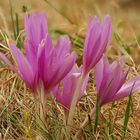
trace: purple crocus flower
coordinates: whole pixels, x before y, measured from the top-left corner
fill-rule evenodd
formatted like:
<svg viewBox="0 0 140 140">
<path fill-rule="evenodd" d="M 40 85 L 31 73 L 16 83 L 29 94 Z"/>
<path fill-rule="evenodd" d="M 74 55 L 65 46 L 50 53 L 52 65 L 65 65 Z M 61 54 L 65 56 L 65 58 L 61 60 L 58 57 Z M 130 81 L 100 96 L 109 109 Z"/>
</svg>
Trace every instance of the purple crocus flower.
<svg viewBox="0 0 140 140">
<path fill-rule="evenodd" d="M 124 63 L 123 59 L 118 59 L 120 60 L 115 61 L 111 64 L 109 64 L 108 59 L 105 57 L 103 57 L 95 67 L 95 75 L 96 87 L 98 94 L 98 101 L 100 106 L 101 106 L 107 103 L 118 100 L 130 95 L 131 94 L 139 90 L 140 90 L 140 76 L 137 76 L 131 79 L 126 82 L 125 81 L 127 77 L 129 70 L 130 69 L 127 69 L 123 72 L 122 68 L 123 70 Z"/>
<path fill-rule="evenodd" d="M 51 39 L 48 34 L 47 20 L 45 15 L 35 12 L 32 17 L 31 15 L 29 18 L 26 14 L 25 19 L 25 27 L 26 37 L 24 42 L 25 54 L 25 55 L 14 45 L 9 45 L 9 48 L 17 66 L 17 69 L 13 66 L 6 56 L 2 53 L 0 53 L 0 57 L 13 71 L 17 73 L 20 77 L 32 91 L 34 91 L 41 86 L 42 82 L 47 93 L 52 87 L 57 85 L 59 81 L 61 81 L 69 72 L 72 68 L 75 62 L 76 58 L 76 54 L 74 51 L 71 55 L 70 53 L 70 49 L 71 47 L 69 39 L 66 37 L 60 37 L 60 38 L 56 46 L 57 47 L 53 47 Z"/>
<path fill-rule="evenodd" d="M 39 81 L 38 66 L 38 51 L 39 45 L 43 39 L 47 37 L 48 31 L 47 19 L 45 15 L 46 14 L 40 14 L 37 12 L 35 12 L 32 16 L 28 16 L 26 13 L 24 20 L 25 33 L 26 33 L 24 44 L 25 51 L 25 55 L 14 45 L 9 45 L 9 48 L 12 55 L 15 61 L 18 68 L 19 69 L 15 69 L 14 67 L 6 57 L 4 54 L 0 53 L 0 56 L 11 69 L 17 73 L 20 77 L 32 91 L 35 91 L 39 85 Z"/>
<path fill-rule="evenodd" d="M 75 63 L 76 59 L 76 53 L 74 52 L 70 54 L 70 52 L 71 46 L 69 38 L 66 36 L 60 37 L 55 47 L 53 47 L 51 39 L 50 40 L 49 34 L 45 40 L 43 40 L 43 41 L 39 51 L 39 61 L 38 61 L 40 69 L 39 72 L 41 78 L 43 82 L 44 87 L 47 93 L 50 89 L 58 84 L 70 71 Z"/>
<path fill-rule="evenodd" d="M 46 15 L 43 13 L 33 12 L 35 13 L 31 16 L 30 17 L 27 13 L 25 16 L 24 21 L 24 26 L 25 32 L 26 34 L 24 43 L 25 53 L 27 59 L 35 72 L 36 73 L 38 73 L 38 55 L 37 57 L 38 53 L 39 45 L 40 45 L 42 40 L 46 38 L 48 33 L 48 26 L 47 22 L 48 23 Z"/>
<path fill-rule="evenodd" d="M 77 100 L 80 93 L 81 88 L 83 83 L 83 79 L 85 79 L 86 75 L 88 75 L 90 71 L 98 62 L 101 58 L 111 39 L 112 33 L 112 25 L 110 16 L 106 16 L 103 23 L 100 23 L 100 22 L 97 16 L 96 18 L 95 16 L 94 20 L 89 19 L 87 32 L 84 46 L 83 59 L 83 68 L 82 73 L 79 79 L 76 90 L 75 91 L 73 99 L 71 105 L 69 113 L 68 121 L 68 125 L 71 125 L 74 114 L 74 112 L 76 105 Z"/>
<path fill-rule="evenodd" d="M 111 39 L 112 33 L 112 25 L 110 16 L 106 16 L 103 22 L 104 23 L 100 23 L 98 17 L 94 17 L 94 20 L 89 19 L 87 32 L 85 42 L 84 48 L 83 61 L 83 70 L 86 75 L 90 70 L 91 69 L 96 65 L 101 58 Z"/>
<path fill-rule="evenodd" d="M 79 78 L 81 74 L 81 68 L 77 68 L 79 67 L 75 64 L 72 69 L 69 73 L 62 81 L 62 85 L 59 85 L 59 84 L 53 88 L 52 93 L 58 102 L 60 102 L 63 106 L 66 114 L 67 112 L 70 107 L 73 97 L 77 84 Z M 84 81 L 79 95 L 78 100 L 82 97 L 88 81 L 88 77 L 87 75 Z"/>
</svg>

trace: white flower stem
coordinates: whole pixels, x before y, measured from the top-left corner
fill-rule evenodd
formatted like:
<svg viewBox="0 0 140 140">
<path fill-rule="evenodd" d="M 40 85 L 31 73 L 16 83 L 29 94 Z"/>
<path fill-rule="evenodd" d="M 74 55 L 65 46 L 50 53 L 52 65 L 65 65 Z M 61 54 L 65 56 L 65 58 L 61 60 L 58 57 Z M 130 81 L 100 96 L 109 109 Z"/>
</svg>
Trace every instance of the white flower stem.
<svg viewBox="0 0 140 140">
<path fill-rule="evenodd" d="M 44 126 L 46 124 L 45 119 L 45 104 L 46 104 L 44 91 L 43 86 L 41 86 L 40 99 L 40 118 Z"/>
<path fill-rule="evenodd" d="M 36 117 L 36 122 L 43 128 L 45 128 L 46 123 L 45 116 L 45 110 L 46 98 L 44 93 L 44 89 L 43 86 L 40 86 L 40 88 L 38 88 L 37 96 L 36 100 L 37 98 L 36 103 L 36 108 L 35 108 L 37 112 L 35 113 L 37 114 Z"/>
<path fill-rule="evenodd" d="M 81 90 L 85 77 L 84 73 L 83 72 L 79 78 L 77 85 L 77 87 L 74 93 L 73 100 L 72 98 L 72 103 L 69 111 L 68 120 L 67 122 L 68 126 L 72 125 L 72 121 L 73 119 L 74 113 L 76 106 L 77 101 L 80 94 Z"/>
</svg>

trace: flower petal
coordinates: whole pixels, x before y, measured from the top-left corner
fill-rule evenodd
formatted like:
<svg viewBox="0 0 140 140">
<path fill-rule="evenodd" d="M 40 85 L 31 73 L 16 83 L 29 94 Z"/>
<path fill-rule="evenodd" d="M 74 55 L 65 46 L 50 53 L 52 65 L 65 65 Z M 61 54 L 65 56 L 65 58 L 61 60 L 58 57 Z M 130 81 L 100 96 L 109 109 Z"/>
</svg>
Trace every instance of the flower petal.
<svg viewBox="0 0 140 140">
<path fill-rule="evenodd" d="M 125 97 L 131 95 L 129 94 L 133 94 L 135 92 L 139 91 L 140 89 L 140 76 L 137 76 L 133 78 L 126 82 L 117 93 L 114 98 L 113 100 L 118 100 Z M 130 92 L 132 91 L 132 93 Z"/>
<path fill-rule="evenodd" d="M 65 59 L 61 65 L 57 68 L 52 76 L 51 80 L 52 81 L 48 82 L 54 86 L 66 76 L 70 71 L 75 63 L 76 59 L 76 54 L 74 51 L 71 55 L 66 58 Z"/>
<path fill-rule="evenodd" d="M 0 52 L 0 57 L 7 65 L 7 67 L 8 65 L 10 69 L 19 75 L 18 71 L 16 70 L 9 60 L 4 54 Z"/>
<path fill-rule="evenodd" d="M 100 46 L 95 55 L 95 61 L 96 63 L 101 59 L 102 55 L 107 47 L 111 40 L 112 34 L 112 26 L 111 17 L 110 16 L 106 16 L 103 23 L 102 27 L 101 38 L 100 43 L 101 41 Z"/>
<path fill-rule="evenodd" d="M 97 91 L 99 92 L 102 80 L 103 80 L 103 70 L 104 68 L 103 57 L 97 64 L 95 67 L 95 82 Z"/>
<path fill-rule="evenodd" d="M 56 45 L 55 49 L 57 53 L 57 56 L 59 56 L 62 57 L 60 56 L 64 57 L 70 53 L 71 45 L 71 43 L 68 37 L 69 36 L 61 36 L 58 41 Z"/>
<path fill-rule="evenodd" d="M 98 48 L 98 45 L 100 41 L 99 42 L 100 36 L 100 23 L 98 18 L 96 16 L 93 21 L 90 21 L 89 19 L 88 26 L 85 42 L 84 46 L 84 50 L 83 59 L 85 74 L 86 73 L 88 72 L 90 68 L 89 66 L 92 61 L 94 61 L 94 52 L 97 52 L 93 50 L 95 50 L 95 48 Z"/>
<path fill-rule="evenodd" d="M 13 45 L 11 45 L 9 46 L 10 50 L 10 51 L 17 65 L 21 76 L 25 83 L 31 87 L 33 87 L 35 75 L 33 72 L 33 71 L 29 63 L 25 57 L 18 48 Z"/>
<path fill-rule="evenodd" d="M 26 37 L 30 40 L 32 49 L 36 55 L 38 49 L 38 45 L 41 43 L 42 39 L 44 39 L 46 36 L 48 32 L 48 28 L 47 19 L 45 15 L 46 14 L 40 14 L 37 12 L 36 12 L 31 16 L 30 17 L 27 15 L 25 16 L 24 25 L 25 27 Z"/>
</svg>

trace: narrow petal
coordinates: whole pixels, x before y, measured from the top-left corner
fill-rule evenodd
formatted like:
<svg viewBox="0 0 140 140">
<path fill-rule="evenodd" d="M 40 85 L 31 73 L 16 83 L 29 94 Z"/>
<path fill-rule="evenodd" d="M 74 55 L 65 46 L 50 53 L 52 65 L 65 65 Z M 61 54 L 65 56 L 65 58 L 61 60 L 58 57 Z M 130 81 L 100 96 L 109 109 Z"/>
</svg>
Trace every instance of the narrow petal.
<svg viewBox="0 0 140 140">
<path fill-rule="evenodd" d="M 4 54 L 0 52 L 0 57 L 7 65 L 7 67 L 8 65 L 10 69 L 18 74 L 19 74 L 15 68 L 14 67 L 9 60 Z"/>
<path fill-rule="evenodd" d="M 111 17 L 110 16 L 106 16 L 103 23 L 102 36 L 101 35 L 102 41 L 101 39 L 102 44 L 101 45 L 105 46 L 106 48 L 108 44 L 111 40 L 112 36 L 112 26 Z"/>
<path fill-rule="evenodd" d="M 103 70 L 104 68 L 103 57 L 97 64 L 95 67 L 95 78 L 96 88 L 98 92 L 99 92 L 102 80 L 103 80 Z"/>
<path fill-rule="evenodd" d="M 114 98 L 113 100 L 118 100 L 130 95 L 131 94 L 132 94 L 140 90 L 140 76 L 137 76 L 133 78 L 126 82 L 117 93 Z"/>
<path fill-rule="evenodd" d="M 91 22 L 89 23 L 86 37 L 84 47 L 84 51 L 83 58 L 84 68 L 86 73 L 89 71 L 90 67 L 89 68 L 90 63 L 94 63 L 91 61 L 94 61 L 94 52 L 95 52 L 97 51 L 93 51 L 97 48 L 98 48 L 98 44 L 100 43 L 99 38 L 100 40 L 99 36 L 100 38 L 100 25 L 99 20 L 96 16 L 96 18 L 94 18 L 94 22 L 93 23 Z"/>
<path fill-rule="evenodd" d="M 86 87 L 88 83 L 89 78 L 89 74 L 87 74 L 84 80 L 81 90 L 78 100 L 81 100 L 79 99 L 83 96 L 85 89 L 86 91 Z"/>
<path fill-rule="evenodd" d="M 100 46 L 98 50 L 95 55 L 95 59 L 96 57 L 95 62 L 97 63 L 101 58 L 105 50 L 108 46 L 111 40 L 112 34 L 112 24 L 110 16 L 106 16 L 103 23 L 102 27 L 101 40 Z"/>
<path fill-rule="evenodd" d="M 45 15 L 46 14 L 40 14 L 37 12 L 35 12 L 32 16 L 28 16 L 27 14 L 25 15 L 24 24 L 26 35 L 26 37 L 30 40 L 31 44 L 31 47 L 32 49 L 35 53 L 36 54 L 38 49 L 38 45 L 41 43 L 42 39 L 44 39 L 46 36 L 48 32 L 48 28 L 47 19 Z"/>
<path fill-rule="evenodd" d="M 120 89 L 123 85 L 125 81 L 129 71 L 129 67 L 123 74 L 121 77 L 121 78 L 118 82 L 117 80 L 118 83 L 116 91 L 116 92 L 113 93 L 114 94 L 109 93 L 111 94 L 107 97 L 105 102 L 103 103 L 105 103 L 109 102 L 114 101 L 114 97 L 116 97 L 116 93 L 117 92 L 119 91 L 117 90 L 121 90 Z"/>
<path fill-rule="evenodd" d="M 103 77 L 101 82 L 100 85 L 98 93 L 99 91 L 99 100 L 100 98 L 100 97 L 104 95 L 101 94 L 104 94 L 105 91 L 112 79 L 112 71 L 109 71 L 109 63 L 107 58 L 105 57 L 103 57 L 103 66 L 104 66 L 102 71 L 103 73 L 102 72 Z"/>
<path fill-rule="evenodd" d="M 34 85 L 32 85 L 34 82 L 34 74 L 31 67 L 29 63 L 25 57 L 18 48 L 13 45 L 11 45 L 9 46 L 10 50 L 10 51 L 17 65 L 22 78 L 25 82 L 27 85 L 32 86 Z"/>
<path fill-rule="evenodd" d="M 61 36 L 58 40 L 58 41 L 55 48 L 57 52 L 57 55 L 61 57 L 62 55 L 64 57 L 70 53 L 71 45 L 71 43 L 68 37 L 69 36 Z"/>
<path fill-rule="evenodd" d="M 65 77 L 70 71 L 75 63 L 76 59 L 76 53 L 74 52 L 64 60 L 63 65 L 62 63 L 53 75 L 51 80 L 50 83 L 51 84 L 55 85 Z"/>
<path fill-rule="evenodd" d="M 31 46 L 32 45 L 30 41 L 29 39 L 28 41 L 27 37 L 24 42 L 25 54 L 28 61 L 34 70 L 36 71 L 37 65 L 37 58 L 35 53 Z"/>
</svg>

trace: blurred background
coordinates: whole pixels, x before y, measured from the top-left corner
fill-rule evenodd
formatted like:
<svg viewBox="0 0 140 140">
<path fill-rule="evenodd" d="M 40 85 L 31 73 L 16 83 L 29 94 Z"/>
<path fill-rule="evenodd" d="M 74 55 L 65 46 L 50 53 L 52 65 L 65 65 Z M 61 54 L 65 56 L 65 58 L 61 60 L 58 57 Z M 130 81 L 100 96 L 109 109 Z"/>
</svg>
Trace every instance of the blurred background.
<svg viewBox="0 0 140 140">
<path fill-rule="evenodd" d="M 0 24 L 0 28 L 2 31 L 9 30 L 7 31 L 12 31 L 12 26 L 11 11 L 13 15 L 13 20 L 15 20 L 16 16 L 15 17 L 16 13 L 18 15 L 19 23 L 19 28 L 23 30 L 23 26 L 24 22 L 23 22 L 25 11 L 29 12 L 30 14 L 34 12 L 35 11 L 41 11 L 46 13 L 48 17 L 49 27 L 50 32 L 55 39 L 56 33 L 55 35 L 56 32 L 60 34 L 68 34 L 72 37 L 74 36 L 78 36 L 78 39 L 84 39 L 87 25 L 88 18 L 89 16 L 93 17 L 96 15 L 103 19 L 104 16 L 108 14 L 111 15 L 113 23 L 113 29 L 114 33 L 117 33 L 126 44 L 125 48 L 128 53 L 132 53 L 137 64 L 138 62 L 139 64 L 140 57 L 139 53 L 140 53 L 140 45 L 139 47 L 140 39 L 140 0 L 29 0 L 7 0 L 3 1 L 0 1 L 0 16 L 1 20 Z M 114 51 L 116 48 L 116 52 L 118 48 L 119 47 L 114 47 Z M 139 52 L 138 53 L 135 54 L 135 52 Z"/>
</svg>

